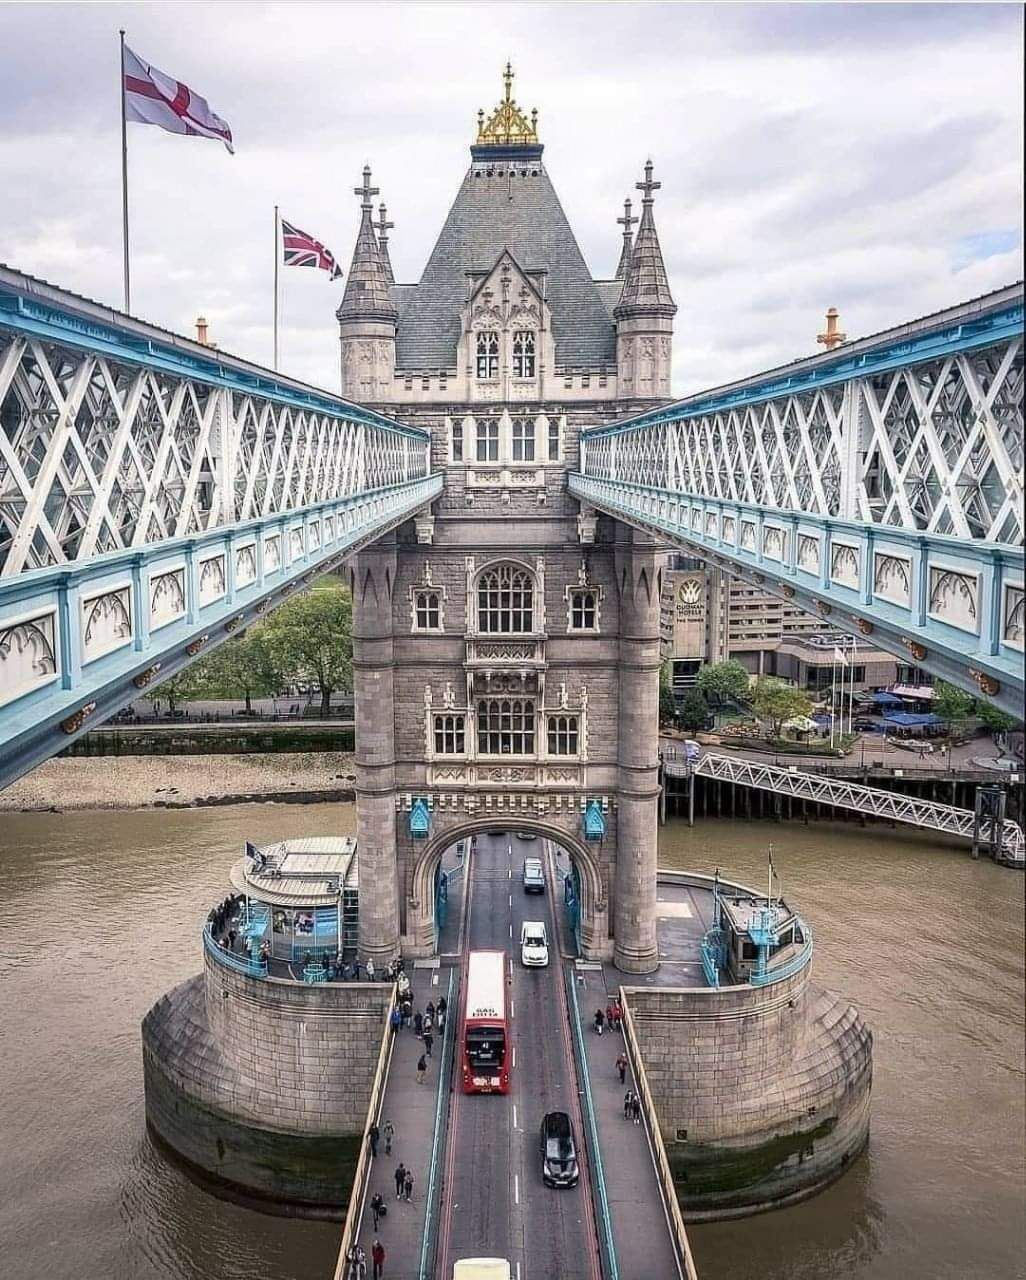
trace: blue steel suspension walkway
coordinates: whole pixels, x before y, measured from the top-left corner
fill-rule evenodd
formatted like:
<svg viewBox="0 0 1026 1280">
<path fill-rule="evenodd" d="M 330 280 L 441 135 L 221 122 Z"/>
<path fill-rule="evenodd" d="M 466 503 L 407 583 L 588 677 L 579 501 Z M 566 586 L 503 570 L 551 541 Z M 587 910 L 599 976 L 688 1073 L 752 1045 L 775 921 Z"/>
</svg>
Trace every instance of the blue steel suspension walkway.
<svg viewBox="0 0 1026 1280">
<path fill-rule="evenodd" d="M 409 517 L 441 492 L 442 476 L 430 473 L 429 436 L 326 393 L 0 267 L 0 788 L 127 704 L 158 677 L 165 678 L 260 618 L 295 590 Z"/>
<path fill-rule="evenodd" d="M 582 431 L 580 472 L 569 477 L 570 491 L 585 503 L 705 560 L 850 632 L 868 636 L 890 653 L 989 700 L 1019 718 L 1023 703 L 1023 289 L 1021 283 L 906 325 L 617 423 Z"/>
</svg>

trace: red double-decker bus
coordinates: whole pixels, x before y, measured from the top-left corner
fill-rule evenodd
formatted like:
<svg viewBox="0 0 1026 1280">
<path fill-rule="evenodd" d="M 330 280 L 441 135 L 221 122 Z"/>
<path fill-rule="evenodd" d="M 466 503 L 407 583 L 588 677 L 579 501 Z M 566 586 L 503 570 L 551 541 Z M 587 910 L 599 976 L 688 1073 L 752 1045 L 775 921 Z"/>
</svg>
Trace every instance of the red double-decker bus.
<svg viewBox="0 0 1026 1280">
<path fill-rule="evenodd" d="M 510 1080 L 509 1061 L 510 1049 L 506 989 L 506 957 L 503 951 L 474 951 L 469 953 L 465 997 L 463 1009 L 462 1058 L 463 1090 L 467 1093 L 508 1093 Z"/>
</svg>

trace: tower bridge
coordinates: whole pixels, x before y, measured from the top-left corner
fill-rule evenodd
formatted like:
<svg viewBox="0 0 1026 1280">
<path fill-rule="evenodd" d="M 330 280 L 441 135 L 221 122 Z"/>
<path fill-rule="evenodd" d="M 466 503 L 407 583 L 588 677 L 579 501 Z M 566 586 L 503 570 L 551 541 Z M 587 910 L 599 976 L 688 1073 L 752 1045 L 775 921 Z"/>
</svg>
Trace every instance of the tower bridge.
<svg viewBox="0 0 1026 1280">
<path fill-rule="evenodd" d="M 582 958 L 590 971 L 650 978 L 661 965 L 656 857 L 661 563 L 667 546 L 681 546 L 1018 713 L 1022 707 L 1022 285 L 725 387 L 669 404 L 674 306 L 656 227 L 654 165 L 644 164 L 639 218 L 626 205 L 615 273 L 591 275 L 545 166 L 536 117 L 517 106 L 508 67 L 503 101 L 480 119 L 467 170 L 419 281 L 395 281 L 386 234 L 403 226 L 395 200 L 375 218 L 371 170 L 356 189 L 362 216 L 338 317 L 343 398 L 287 378 L 5 268 L 0 270 L 0 786 L 333 568 L 344 566 L 353 595 L 360 957 L 379 970 L 400 956 L 429 960 L 440 950 L 435 887 L 446 848 L 493 830 L 543 838 L 566 858 Z M 857 1155 L 867 1140 L 872 1040 L 855 1009 L 810 985 L 811 935 L 781 902 L 764 907 L 779 925 L 746 939 L 720 929 L 718 890 L 690 882 L 663 917 L 692 923 L 678 986 L 633 988 L 663 1094 L 650 1106 L 697 1203 L 719 1210 L 810 1193 Z M 293 989 L 235 970 L 209 947 L 205 1014 L 197 988 L 183 1016 L 239 1053 L 230 997 L 257 981 L 266 1006 L 292 1006 Z M 733 985 L 701 984 L 697 946 L 711 930 Z M 195 1064 L 153 1050 L 147 1062 L 174 1093 Z M 669 1208 L 682 1193 L 665 1154 L 658 1166 Z M 573 1079 L 569 1057 L 558 1072 L 546 1058 L 553 1097 Z M 178 1043 L 172 997 L 153 1016 L 167 1019 L 166 1051 Z M 798 955 L 765 980 L 770 957 L 801 945 Z M 759 951 L 759 983 L 748 982 L 745 947 Z M 757 1156 L 739 1172 L 738 1150 Z"/>
</svg>

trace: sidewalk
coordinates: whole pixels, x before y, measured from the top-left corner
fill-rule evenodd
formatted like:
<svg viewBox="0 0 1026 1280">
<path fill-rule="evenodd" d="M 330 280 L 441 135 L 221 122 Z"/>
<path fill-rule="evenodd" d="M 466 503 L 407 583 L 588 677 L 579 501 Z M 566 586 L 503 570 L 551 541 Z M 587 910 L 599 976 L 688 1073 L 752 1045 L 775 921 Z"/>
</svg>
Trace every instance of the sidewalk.
<svg viewBox="0 0 1026 1280">
<path fill-rule="evenodd" d="M 425 1084 L 417 1085 L 416 1064 L 425 1047 L 411 1027 L 396 1033 L 378 1124 L 381 1131 L 389 1119 L 396 1130 L 391 1155 L 386 1155 L 384 1135 L 379 1141 L 377 1158 L 372 1162 L 358 1236 L 367 1257 L 367 1277 L 372 1275 L 371 1251 L 375 1238 L 370 1200 L 378 1192 L 387 1204 L 387 1214 L 380 1222 L 377 1235 L 386 1250 L 384 1273 L 388 1280 L 419 1280 L 437 1112 L 444 1126 L 447 1099 L 438 1108 L 439 1069 L 442 1059 L 442 1039 L 436 1032 Z M 451 969 L 415 968 L 412 975 L 414 1012 L 423 1010 L 429 1001 L 436 1003 L 441 995 L 450 1002 L 449 987 Z M 394 1174 L 400 1161 L 413 1172 L 414 1184 L 410 1203 L 397 1201 Z M 452 1036 L 456 1025 L 455 1010 L 447 1017 L 446 1036 Z M 437 1146 L 440 1158 L 442 1135 Z"/>
<path fill-rule="evenodd" d="M 629 1065 L 625 1083 L 621 1086 L 615 1064 L 618 1054 L 626 1052 L 624 1034 L 606 1030 L 601 1037 L 592 1028 L 595 1009 L 605 1009 L 618 992 L 615 978 L 607 989 L 605 972 L 591 969 L 575 974 L 575 989 L 581 1015 L 589 1077 L 603 1160 L 603 1169 L 620 1277 L 625 1280 L 648 1276 L 671 1280 L 679 1274 L 669 1225 L 666 1216 L 644 1116 L 639 1126 L 623 1117 L 623 1098 L 628 1089 L 638 1091 Z"/>
</svg>

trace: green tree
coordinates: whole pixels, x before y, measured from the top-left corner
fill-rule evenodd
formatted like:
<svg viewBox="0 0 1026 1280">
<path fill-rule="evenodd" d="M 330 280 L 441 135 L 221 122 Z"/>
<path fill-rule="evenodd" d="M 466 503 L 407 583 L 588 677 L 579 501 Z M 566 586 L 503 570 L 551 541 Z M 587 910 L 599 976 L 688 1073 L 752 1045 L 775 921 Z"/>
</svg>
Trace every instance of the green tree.
<svg viewBox="0 0 1026 1280">
<path fill-rule="evenodd" d="M 286 680 L 305 679 L 316 685 L 321 695 L 321 714 L 329 715 L 332 692 L 352 689 L 352 604 L 349 592 L 341 588 L 325 587 L 293 599 L 282 605 L 264 627 L 266 642 L 275 668 Z"/>
<path fill-rule="evenodd" d="M 751 697 L 748 672 L 740 661 L 732 659 L 722 662 L 704 665 L 698 673 L 697 686 L 705 698 L 720 701 L 730 698 L 747 703 Z"/>
<path fill-rule="evenodd" d="M 973 697 L 955 686 L 939 680 L 935 687 L 935 694 L 933 702 L 934 713 L 940 717 L 948 726 L 949 733 L 958 726 L 964 724 L 973 713 L 975 703 Z"/>
<path fill-rule="evenodd" d="M 273 694 L 290 677 L 279 669 L 274 650 L 269 642 L 266 624 L 258 624 L 249 628 L 242 636 L 229 640 L 196 665 L 194 682 L 199 692 L 197 696 L 212 698 L 244 698 L 247 713 L 252 711 L 252 697 Z"/>
<path fill-rule="evenodd" d="M 807 716 L 812 709 L 812 702 L 804 692 L 774 677 L 758 677 L 754 687 L 752 701 L 753 710 L 760 720 L 768 720 L 772 727 L 772 736 L 780 739 L 784 722 L 799 716 Z"/>
<path fill-rule="evenodd" d="M 158 700 L 166 700 L 169 712 L 173 714 L 181 703 L 189 701 L 197 696 L 197 682 L 194 667 L 187 666 L 159 681 L 154 687 L 149 697 L 150 701 L 155 704 Z"/>
<path fill-rule="evenodd" d="M 685 729 L 695 732 L 705 728 L 708 715 L 708 705 L 700 689 L 694 688 L 688 690 L 682 702 L 679 717 L 682 725 Z"/>
<path fill-rule="evenodd" d="M 676 722 L 677 714 L 676 704 L 672 688 L 666 685 L 660 684 L 659 697 L 659 723 L 672 725 Z"/>
<path fill-rule="evenodd" d="M 1017 727 L 1022 722 L 990 703 L 982 700 L 977 700 L 976 712 L 982 724 L 992 732 L 1006 731 Z"/>
</svg>

